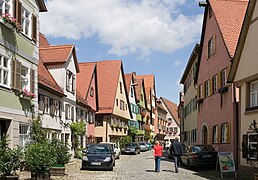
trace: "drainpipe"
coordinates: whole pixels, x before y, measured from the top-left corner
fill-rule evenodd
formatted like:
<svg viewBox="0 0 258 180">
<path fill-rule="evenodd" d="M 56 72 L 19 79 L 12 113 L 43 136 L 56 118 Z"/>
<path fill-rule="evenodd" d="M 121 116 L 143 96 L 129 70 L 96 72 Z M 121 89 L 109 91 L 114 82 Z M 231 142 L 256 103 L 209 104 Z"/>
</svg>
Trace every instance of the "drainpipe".
<svg viewBox="0 0 258 180">
<path fill-rule="evenodd" d="M 107 141 L 108 135 L 108 117 L 106 120 L 106 142 L 109 142 Z"/>
<path fill-rule="evenodd" d="M 239 158 L 240 160 L 238 151 L 239 149 L 239 132 L 238 134 L 239 130 L 239 112 L 238 107 L 239 109 L 238 103 L 236 101 L 236 91 L 234 83 L 232 83 L 233 88 L 234 102 L 236 110 L 235 109 L 236 115 L 236 127 L 237 131 L 236 140 L 236 151 L 237 149 L 236 153 L 237 151 L 236 159 L 237 163 L 236 164 L 236 168 L 238 171 L 239 162 Z"/>
</svg>

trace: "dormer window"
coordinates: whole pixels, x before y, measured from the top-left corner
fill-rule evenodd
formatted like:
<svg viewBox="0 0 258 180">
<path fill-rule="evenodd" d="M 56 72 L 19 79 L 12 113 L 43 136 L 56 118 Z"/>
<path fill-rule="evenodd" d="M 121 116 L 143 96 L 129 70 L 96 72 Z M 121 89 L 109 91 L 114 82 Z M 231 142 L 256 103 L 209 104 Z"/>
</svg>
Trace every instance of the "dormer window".
<svg viewBox="0 0 258 180">
<path fill-rule="evenodd" d="M 66 73 L 66 90 L 69 92 L 74 93 L 75 91 L 75 76 L 71 71 L 67 70 Z"/>
</svg>

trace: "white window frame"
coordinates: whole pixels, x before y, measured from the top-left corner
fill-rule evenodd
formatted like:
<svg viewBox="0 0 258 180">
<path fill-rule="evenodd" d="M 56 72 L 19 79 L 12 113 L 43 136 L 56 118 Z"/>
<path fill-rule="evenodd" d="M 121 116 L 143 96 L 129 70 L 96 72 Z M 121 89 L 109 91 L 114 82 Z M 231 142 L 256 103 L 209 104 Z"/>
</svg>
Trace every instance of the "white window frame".
<svg viewBox="0 0 258 180">
<path fill-rule="evenodd" d="M 203 92 L 203 84 L 200 84 L 199 87 L 199 97 L 202 98 L 204 97 L 202 97 L 203 93 L 202 90 Z"/>
<path fill-rule="evenodd" d="M 59 116 L 60 112 L 60 102 L 57 100 L 53 100 L 54 107 L 55 109 L 54 114 L 55 116 Z"/>
<path fill-rule="evenodd" d="M 23 150 L 30 142 L 30 125 L 26 123 L 19 123 L 19 143 L 20 147 L 22 147 Z"/>
<path fill-rule="evenodd" d="M 227 123 L 225 123 L 221 125 L 221 143 L 227 143 L 227 141 L 229 137 L 228 138 L 228 134 L 227 131 L 228 133 L 228 128 L 229 128 Z"/>
<path fill-rule="evenodd" d="M 22 5 L 21 14 L 21 21 L 22 33 L 29 37 L 31 37 L 31 13 L 28 9 L 23 6 Z"/>
<path fill-rule="evenodd" d="M 213 136 L 212 139 L 213 139 L 213 143 L 218 143 L 219 141 L 218 137 L 219 133 L 218 135 L 218 129 L 219 129 L 218 125 L 214 126 L 213 125 L 212 131 L 213 129 L 212 136 Z M 214 127 L 215 127 L 216 128 L 214 128 Z M 215 129 L 215 132 L 214 130 Z"/>
<path fill-rule="evenodd" d="M 210 82 L 208 79 L 205 83 L 205 97 L 208 97 L 210 94 Z"/>
<path fill-rule="evenodd" d="M 8 87 L 9 89 L 10 85 L 10 75 L 11 77 L 10 68 L 11 70 L 10 66 L 10 63 L 11 59 L 7 57 L 0 54 L 0 86 Z M 5 77 L 7 82 L 5 83 L 4 84 Z M 7 61 L 5 66 L 5 60 Z M 5 74 L 6 72 L 7 74 L 7 75 Z"/>
<path fill-rule="evenodd" d="M 250 107 L 254 107 L 258 106 L 258 85 L 258 81 L 253 81 L 255 82 L 251 82 L 250 85 Z M 257 88 L 253 88 L 254 84 L 255 86 L 256 84 Z M 252 96 L 253 98 L 254 96 L 254 102 L 253 100 Z"/>
<path fill-rule="evenodd" d="M 45 114 L 49 114 L 50 112 L 50 98 L 46 96 L 44 96 L 44 112 Z"/>
<path fill-rule="evenodd" d="M 90 89 L 90 96 L 93 97 L 94 95 L 94 88 L 92 86 Z"/>
<path fill-rule="evenodd" d="M 246 147 L 250 148 L 254 147 L 255 149 L 255 145 L 257 147 L 258 142 L 256 142 L 250 141 L 250 136 L 258 136 L 257 133 L 248 133 L 248 146 Z M 258 160 L 258 158 L 257 149 L 256 152 L 255 151 L 254 156 L 250 156 L 250 153 L 248 153 L 248 159 L 253 160 Z"/>
<path fill-rule="evenodd" d="M 12 14 L 12 0 L 2 0 L 2 13 L 0 10 L 1 15 L 4 14 Z M 10 6 L 9 7 L 8 11 L 6 11 L 6 6 Z"/>
<path fill-rule="evenodd" d="M 226 73 L 226 69 L 224 69 L 223 71 L 222 69 L 221 76 L 221 83 L 222 87 L 226 86 L 226 78 L 227 74 Z"/>
<path fill-rule="evenodd" d="M 214 49 L 215 47 L 214 48 L 215 44 L 215 40 L 214 35 L 208 42 L 208 59 L 212 57 L 215 53 Z"/>
<path fill-rule="evenodd" d="M 29 76 L 29 68 L 23 65 L 21 67 L 21 89 L 23 90 L 27 89 L 25 90 L 30 91 L 30 87 Z M 26 70 L 24 71 L 25 73 L 24 75 L 23 70 Z"/>
</svg>

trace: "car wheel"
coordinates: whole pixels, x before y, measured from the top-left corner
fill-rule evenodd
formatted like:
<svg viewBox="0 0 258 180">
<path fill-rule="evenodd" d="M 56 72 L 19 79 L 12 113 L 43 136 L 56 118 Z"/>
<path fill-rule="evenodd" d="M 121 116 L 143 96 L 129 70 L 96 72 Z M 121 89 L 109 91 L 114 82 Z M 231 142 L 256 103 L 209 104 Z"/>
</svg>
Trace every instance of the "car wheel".
<svg viewBox="0 0 258 180">
<path fill-rule="evenodd" d="M 115 162 L 114 160 L 113 166 L 115 166 Z"/>
<path fill-rule="evenodd" d="M 187 168 L 190 169 L 191 167 L 189 159 L 187 159 Z"/>
<path fill-rule="evenodd" d="M 109 171 L 113 171 L 113 166 L 108 169 Z"/>
</svg>

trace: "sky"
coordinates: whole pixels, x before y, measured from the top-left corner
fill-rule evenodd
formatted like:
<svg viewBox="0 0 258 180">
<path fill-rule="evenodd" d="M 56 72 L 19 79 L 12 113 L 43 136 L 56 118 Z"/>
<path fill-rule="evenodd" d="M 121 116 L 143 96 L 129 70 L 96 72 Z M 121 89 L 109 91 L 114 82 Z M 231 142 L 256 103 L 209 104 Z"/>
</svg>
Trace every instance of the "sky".
<svg viewBox="0 0 258 180">
<path fill-rule="evenodd" d="M 137 75 L 148 74 L 155 74 L 156 91 L 157 97 L 163 97 L 177 104 L 179 101 L 179 93 L 182 89 L 182 85 L 178 85 L 195 44 L 200 42 L 200 38 L 203 15 L 203 8 L 199 8 L 197 0 L 72 0 L 47 0 L 46 4 L 49 12 L 44 13 L 40 13 L 40 30 L 52 45 L 67 44 L 75 44 L 77 56 L 79 62 L 90 62 L 104 60 L 122 60 L 125 73 L 136 72 Z"/>
</svg>

